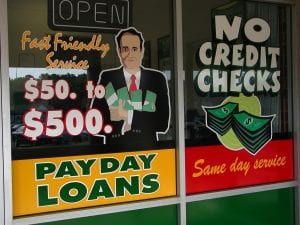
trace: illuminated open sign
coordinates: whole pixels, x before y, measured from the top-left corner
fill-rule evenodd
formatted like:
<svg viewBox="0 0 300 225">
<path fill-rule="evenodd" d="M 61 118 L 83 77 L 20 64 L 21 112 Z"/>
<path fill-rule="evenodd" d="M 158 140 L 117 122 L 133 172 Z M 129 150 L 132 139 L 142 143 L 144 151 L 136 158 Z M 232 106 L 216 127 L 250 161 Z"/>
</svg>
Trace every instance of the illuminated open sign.
<svg viewBox="0 0 300 225">
<path fill-rule="evenodd" d="M 48 0 L 48 24 L 51 29 L 56 30 L 90 31 L 93 32 L 116 32 L 121 29 L 126 28 L 130 25 L 129 17 L 130 11 L 129 0 L 60 0 Z"/>
</svg>

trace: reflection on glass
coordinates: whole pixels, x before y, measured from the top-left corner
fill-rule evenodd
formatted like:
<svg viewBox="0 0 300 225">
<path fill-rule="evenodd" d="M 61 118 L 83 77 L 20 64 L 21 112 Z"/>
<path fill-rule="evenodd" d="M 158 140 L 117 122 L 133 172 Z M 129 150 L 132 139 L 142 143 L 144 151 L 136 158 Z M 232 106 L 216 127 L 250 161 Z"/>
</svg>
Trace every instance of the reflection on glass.
<svg viewBox="0 0 300 225">
<path fill-rule="evenodd" d="M 86 82 L 87 71 L 81 70 L 70 70 L 56 69 L 48 70 L 44 68 L 24 68 L 12 67 L 9 69 L 10 77 L 11 103 L 11 125 L 12 139 L 13 143 L 11 147 L 16 148 L 37 147 L 43 145 L 59 145 L 72 143 L 80 143 L 88 141 L 88 135 L 83 129 L 80 135 L 72 136 L 65 131 L 59 135 L 52 137 L 45 135 L 37 130 L 40 123 L 45 127 L 47 112 L 52 110 L 59 109 L 65 114 L 71 109 L 74 108 L 78 109 L 83 112 L 86 111 L 87 101 L 83 87 Z M 35 126 L 31 127 L 31 133 L 24 137 L 24 115 L 30 113 L 34 107 L 42 115 L 33 118 Z M 45 95 L 49 91 L 59 87 L 58 83 L 59 79 L 65 81 L 65 83 L 61 82 L 60 90 L 57 90 L 55 94 L 49 94 L 49 100 L 40 99 L 43 91 Z M 61 101 L 56 97 L 58 92 L 65 101 Z M 43 85 L 45 80 L 49 81 L 53 81 L 53 83 L 47 85 Z M 72 99 L 71 93 L 76 93 L 76 98 Z M 29 83 L 31 80 L 36 82 Z M 67 90 L 69 93 L 64 94 Z"/>
<path fill-rule="evenodd" d="M 92 94 L 86 89 L 98 83 L 100 71 L 121 66 L 117 53 L 115 42 L 115 33 L 104 31 L 95 30 L 95 32 L 62 30 L 53 30 L 48 25 L 48 5 L 46 0 L 35 2 L 28 0 L 23 1 L 17 0 L 8 1 L 8 15 L 10 96 L 11 122 L 13 158 L 25 153 L 19 149 L 26 149 L 32 155 L 33 150 L 39 150 L 39 152 L 50 152 L 53 146 L 60 146 L 55 150 L 66 152 L 75 150 L 79 152 L 102 152 L 109 151 L 103 147 L 94 146 L 88 133 L 85 120 L 82 125 L 81 120 L 85 119 L 89 109 Z M 142 66 L 165 72 L 170 90 L 171 107 L 174 107 L 174 91 L 172 87 L 174 82 L 172 44 L 173 37 L 171 28 L 171 1 L 152 0 L 154 1 L 139 1 L 132 4 L 131 13 L 131 26 L 142 31 L 145 41 L 145 51 Z M 175 137 L 174 114 L 175 110 L 172 109 L 170 128 L 167 134 L 158 138 L 164 141 L 173 141 Z M 29 129 L 24 129 L 25 120 L 30 121 Z M 97 124 L 98 120 L 91 119 L 91 125 Z M 68 130 L 62 128 L 67 122 Z M 154 8 L 158 16 L 153 17 Z M 65 116 L 68 115 L 68 123 Z"/>
</svg>

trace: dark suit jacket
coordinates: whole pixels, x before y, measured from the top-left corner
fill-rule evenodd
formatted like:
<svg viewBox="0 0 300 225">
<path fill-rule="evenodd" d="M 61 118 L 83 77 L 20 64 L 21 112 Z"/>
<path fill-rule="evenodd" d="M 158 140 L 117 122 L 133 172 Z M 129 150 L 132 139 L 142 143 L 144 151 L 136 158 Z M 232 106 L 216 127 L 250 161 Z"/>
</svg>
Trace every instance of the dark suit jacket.
<svg viewBox="0 0 300 225">
<path fill-rule="evenodd" d="M 142 102 L 144 103 L 146 91 L 151 91 L 157 94 L 156 103 L 156 112 L 146 112 L 134 110 L 131 130 L 122 135 L 121 132 L 123 121 L 110 121 L 110 113 L 105 98 L 101 99 L 94 99 L 92 106 L 92 108 L 97 108 L 102 112 L 104 120 L 104 124 L 110 124 L 113 128 L 113 132 L 108 135 L 106 133 L 106 142 L 109 144 L 125 145 L 131 144 L 135 147 L 135 144 L 141 145 L 146 147 L 148 145 L 153 146 L 153 144 L 157 143 L 157 132 L 163 133 L 167 131 L 169 127 L 170 117 L 170 104 L 169 91 L 165 77 L 161 72 L 144 68 L 141 68 L 141 75 L 139 89 L 142 90 Z M 115 89 L 116 90 L 127 86 L 123 72 L 123 66 L 121 68 L 105 71 L 100 74 L 99 83 L 105 87 L 110 81 Z"/>
</svg>

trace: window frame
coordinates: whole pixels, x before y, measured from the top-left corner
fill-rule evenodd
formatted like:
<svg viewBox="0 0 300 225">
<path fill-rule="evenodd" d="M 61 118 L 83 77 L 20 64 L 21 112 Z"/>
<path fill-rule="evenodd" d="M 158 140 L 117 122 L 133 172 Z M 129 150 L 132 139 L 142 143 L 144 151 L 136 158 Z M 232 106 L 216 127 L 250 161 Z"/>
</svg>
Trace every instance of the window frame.
<svg viewBox="0 0 300 225">
<path fill-rule="evenodd" d="M 177 165 L 177 196 L 162 199 L 150 200 L 110 206 L 101 206 L 93 208 L 74 210 L 41 215 L 37 215 L 20 218 L 13 218 L 12 211 L 12 183 L 11 156 L 10 151 L 11 147 L 10 126 L 9 82 L 9 76 L 2 76 L 8 73 L 9 64 L 8 61 L 8 49 L 7 0 L 0 0 L 1 22 L 0 21 L 1 57 L 1 92 L 0 92 L 2 103 L 0 107 L 1 112 L 0 117 L 1 134 L 0 139 L 1 144 L 0 165 L 0 174 L 2 174 L 0 182 L 0 199 L 4 199 L 0 204 L 0 224 L 10 225 L 13 224 L 30 224 L 78 218 L 120 212 L 170 205 L 178 205 L 178 220 L 179 224 L 186 224 L 186 204 L 190 202 L 206 200 L 210 199 L 278 189 L 285 188 L 295 188 L 296 192 L 295 201 L 295 206 L 296 224 L 300 225 L 299 216 L 300 212 L 299 201 L 299 194 L 300 190 L 298 181 L 300 180 L 299 170 L 300 122 L 300 101 L 296 98 L 293 99 L 294 127 L 294 153 L 295 179 L 294 181 L 248 187 L 244 187 L 231 190 L 221 191 L 203 194 L 197 194 L 186 197 L 185 184 L 185 149 L 184 126 L 184 97 L 183 93 L 184 87 L 183 55 L 182 30 L 182 0 L 172 0 L 174 16 L 174 41 L 173 45 L 174 49 L 175 64 L 175 87 L 176 105 L 181 107 L 176 107 L 176 143 Z M 300 74 L 300 56 L 300 15 L 295 12 L 300 12 L 300 5 L 299 1 L 293 0 L 254 0 L 258 2 L 290 4 L 292 8 L 292 46 L 294 46 L 292 55 L 293 73 L 293 92 L 294 96 L 300 96 L 300 78 L 295 74 Z M 1 221 L 2 217 L 4 221 Z"/>
</svg>

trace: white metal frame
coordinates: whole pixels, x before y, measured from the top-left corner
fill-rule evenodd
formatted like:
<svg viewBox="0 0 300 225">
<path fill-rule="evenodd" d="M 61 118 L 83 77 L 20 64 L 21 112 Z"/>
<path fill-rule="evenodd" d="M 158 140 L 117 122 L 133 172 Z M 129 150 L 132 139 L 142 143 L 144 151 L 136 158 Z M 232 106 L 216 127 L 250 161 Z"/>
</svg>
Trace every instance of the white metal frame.
<svg viewBox="0 0 300 225">
<path fill-rule="evenodd" d="M 182 45 L 183 41 L 182 28 L 182 0 L 178 0 L 174 2 L 174 27 L 175 40 L 174 49 L 175 61 L 174 59 L 175 71 L 175 87 L 176 105 L 181 107 L 176 107 L 176 135 L 177 169 L 177 193 L 180 198 L 180 202 L 178 212 L 178 224 L 186 224 L 186 193 L 185 170 L 185 142 L 184 111 L 184 82 L 183 57 L 183 50 Z"/>
<path fill-rule="evenodd" d="M 300 225 L 299 195 L 300 191 L 299 186 L 299 149 L 295 148 L 300 146 L 300 103 L 296 96 L 300 96 L 300 80 L 297 76 L 300 72 L 300 7 L 300 1 L 292 0 L 254 0 L 260 2 L 293 4 L 293 47 L 293 67 L 294 80 L 293 84 L 294 92 L 294 121 L 295 159 L 295 181 L 241 188 L 230 190 L 186 196 L 185 183 L 185 150 L 184 127 L 184 118 L 183 65 L 182 10 L 182 2 L 185 0 L 173 0 L 174 8 L 173 7 L 175 21 L 174 25 L 175 41 L 174 45 L 175 63 L 175 68 L 176 104 L 178 106 L 176 110 L 177 148 L 177 187 L 178 193 L 175 197 L 116 205 L 74 210 L 72 211 L 31 216 L 13 219 L 12 212 L 12 194 L 11 163 L 10 118 L 9 89 L 9 77 L 7 76 L 9 67 L 8 58 L 8 39 L 7 35 L 8 31 L 7 22 L 7 0 L 0 0 L 0 18 L 1 60 L 0 87 L 1 91 L 0 120 L 0 135 L 0 141 L 1 145 L 0 156 L 0 200 L 4 198 L 4 201 L 0 201 L 0 224 L 7 225 L 23 225 L 70 219 L 93 216 L 139 209 L 171 205 L 178 205 L 178 224 L 182 225 L 186 225 L 186 204 L 190 202 L 199 201 L 217 198 L 277 189 L 293 187 L 297 190 L 295 198 L 296 206 L 296 225 Z"/>
<path fill-rule="evenodd" d="M 4 186 L 3 188 L 4 180 L 3 178 L 4 176 L 3 156 L 3 149 L 2 145 L 1 143 L 0 153 L 0 189 L 0 199 L 4 199 Z M 4 224 L 4 201 L 1 201 L 0 204 L 0 224 Z M 0 144 L 1 142 L 2 144 L 2 139 L 3 133 L 1 128 L 0 133 Z M 2 118 L 0 114 L 0 127 L 2 127 Z M 2 77 L 1 64 L 0 66 L 0 78 Z M 2 110 L 2 108 L 0 104 L 0 113 Z M 0 33 L 0 41 L 1 39 L 1 31 Z M 0 45 L 0 52 L 1 50 L 1 43 Z M 0 54 L 0 58 L 1 60 L 1 56 Z M 1 80 L 0 83 L 1 85 Z M 1 87 L 0 89 L 1 91 Z M 2 65 L 2 62 L 1 63 Z"/>
<path fill-rule="evenodd" d="M 4 199 L 4 185 L 3 187 L 4 181 L 4 174 L 3 157 L 3 153 L 4 155 L 2 144 L 2 139 L 3 133 L 1 128 L 0 130 L 0 141 L 1 145 L 0 150 L 0 187 L 0 199 Z M 0 224 L 4 224 L 4 201 L 1 201 L 0 204 Z M 0 53 L 0 59 L 1 63 L 0 68 L 0 83 L 1 85 L 2 71 L 1 72 L 2 65 L 2 60 L 1 62 L 2 57 L 1 56 L 2 54 Z M 1 53 L 1 44 L 2 46 L 1 39 L 1 27 L 0 29 L 0 51 Z M 0 127 L 2 127 L 2 117 L 0 113 Z M 0 105 L 0 112 L 2 112 L 2 105 Z M 1 86 L 0 89 L 1 91 Z M 0 25 L 1 26 L 1 23 Z"/>
<path fill-rule="evenodd" d="M 0 27 L 1 49 L 1 95 L 1 107 L 0 105 L 1 112 L 0 121 L 1 127 L 1 151 L 2 159 L 0 163 L 3 169 L 3 181 L 2 188 L 3 186 L 4 204 L 4 209 L 0 211 L 2 211 L 4 223 L 5 225 L 9 225 L 13 223 L 12 210 L 12 187 L 11 156 L 10 123 L 10 106 L 9 101 L 10 97 L 9 86 L 9 76 L 7 76 L 8 72 L 9 65 L 8 60 L 8 40 L 7 9 L 7 0 L 0 0 L 0 7 L 1 23 Z"/>
</svg>

